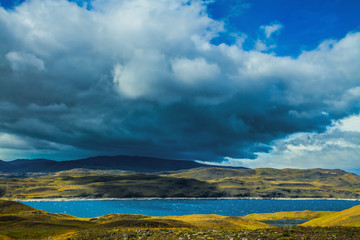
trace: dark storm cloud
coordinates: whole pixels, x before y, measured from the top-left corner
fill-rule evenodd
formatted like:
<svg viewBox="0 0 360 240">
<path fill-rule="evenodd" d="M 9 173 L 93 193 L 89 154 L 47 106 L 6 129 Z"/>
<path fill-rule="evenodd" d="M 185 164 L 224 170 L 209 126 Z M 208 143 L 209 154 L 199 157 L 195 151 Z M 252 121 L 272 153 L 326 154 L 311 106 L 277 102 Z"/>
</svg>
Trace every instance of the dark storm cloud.
<svg viewBox="0 0 360 240">
<path fill-rule="evenodd" d="M 270 142 L 296 132 L 311 131 L 323 131 L 332 120 L 346 116 L 359 110 L 357 85 L 359 81 L 360 33 L 351 33 L 339 41 L 325 42 L 313 51 L 301 54 L 298 58 L 280 57 L 255 51 L 243 51 L 239 45 L 213 45 L 209 42 L 224 30 L 223 23 L 209 18 L 203 1 L 192 1 L 188 5 L 179 0 L 163 1 L 93 1 L 90 10 L 67 1 L 53 0 L 45 1 L 34 0 L 26 2 L 12 10 L 0 10 L 0 149 L 29 149 L 32 156 L 47 151 L 62 157 L 80 152 L 89 153 L 145 155 L 174 158 L 220 160 L 225 157 L 242 158 L 255 158 L 255 153 L 270 151 Z"/>
</svg>

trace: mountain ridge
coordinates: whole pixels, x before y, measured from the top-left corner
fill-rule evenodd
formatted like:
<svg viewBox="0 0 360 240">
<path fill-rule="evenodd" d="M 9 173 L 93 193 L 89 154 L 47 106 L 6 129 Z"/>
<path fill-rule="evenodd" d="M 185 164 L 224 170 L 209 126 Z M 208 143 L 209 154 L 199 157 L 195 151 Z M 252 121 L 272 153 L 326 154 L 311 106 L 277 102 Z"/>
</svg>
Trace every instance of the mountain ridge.
<svg viewBox="0 0 360 240">
<path fill-rule="evenodd" d="M 13 173 L 42 172 L 55 172 L 80 168 L 98 170 L 120 170 L 140 172 L 150 172 L 173 171 L 183 170 L 206 167 L 206 168 L 217 167 L 189 160 L 177 160 L 140 156 L 134 156 L 118 155 L 116 156 L 101 156 L 91 157 L 73 160 L 58 161 L 40 158 L 36 159 L 18 159 L 11 161 L 0 161 L 0 172 Z M 227 168 L 244 169 L 247 169 L 243 167 L 229 167 Z"/>
</svg>

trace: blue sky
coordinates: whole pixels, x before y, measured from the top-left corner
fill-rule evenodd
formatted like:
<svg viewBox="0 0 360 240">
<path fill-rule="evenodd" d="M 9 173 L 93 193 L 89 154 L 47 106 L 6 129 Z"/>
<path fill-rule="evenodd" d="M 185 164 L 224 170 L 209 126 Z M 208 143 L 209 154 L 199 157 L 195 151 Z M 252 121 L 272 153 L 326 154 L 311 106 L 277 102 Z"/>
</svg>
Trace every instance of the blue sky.
<svg viewBox="0 0 360 240">
<path fill-rule="evenodd" d="M 60 160 L 97 155 L 125 154 L 205 161 L 225 165 L 241 165 L 251 167 L 307 167 L 340 168 L 355 171 L 360 168 L 359 156 L 360 152 L 360 72 L 360 1 L 315 1 L 257 0 L 249 1 L 221 0 L 213 1 L 191 0 L 104 0 L 80 1 L 50 0 L 0 1 L 0 159 L 6 160 L 43 157 Z"/>
<path fill-rule="evenodd" d="M 212 41 L 215 44 L 224 43 L 233 43 L 235 40 L 233 36 L 234 33 L 245 34 L 247 38 L 244 44 L 244 49 L 252 49 L 255 43 L 258 38 L 264 38 L 264 33 L 260 29 L 261 26 L 277 23 L 283 25 L 279 33 L 274 36 L 269 41 L 277 45 L 277 48 L 271 50 L 278 55 L 285 56 L 297 56 L 303 51 L 308 51 L 314 49 L 325 39 L 342 39 L 349 31 L 359 31 L 360 27 L 360 1 L 354 0 L 332 0 L 328 1 L 320 0 L 295 0 L 290 2 L 287 0 L 218 0 L 208 5 L 208 13 L 211 17 L 225 22 L 226 31 Z M 2 7 L 12 9 L 23 2 L 25 0 L 0 0 Z M 71 0 L 81 6 L 87 4 L 89 11 L 91 8 L 91 0 Z"/>
<path fill-rule="evenodd" d="M 230 1 L 225 0 L 221 0 L 209 5 L 209 9 L 210 15 L 217 19 L 225 19 L 227 24 L 227 28 L 234 32 L 242 32 L 249 36 L 249 40 L 245 43 L 248 49 L 252 48 L 254 40 L 263 37 L 263 33 L 259 31 L 259 27 L 273 23 L 279 23 L 284 26 L 279 34 L 274 40 L 278 46 L 275 52 L 279 55 L 287 55 L 296 56 L 304 50 L 306 51 L 314 49 L 319 43 L 325 39 L 338 39 L 342 38 L 350 31 L 354 31 L 359 30 L 360 8 L 360 2 L 355 0 L 347 0 L 343 1 L 339 0 L 324 1 L 316 0 L 296 0 L 290 2 L 286 0 L 277 0 L 271 1 L 267 0 L 239 1 L 234 0 Z"/>
</svg>

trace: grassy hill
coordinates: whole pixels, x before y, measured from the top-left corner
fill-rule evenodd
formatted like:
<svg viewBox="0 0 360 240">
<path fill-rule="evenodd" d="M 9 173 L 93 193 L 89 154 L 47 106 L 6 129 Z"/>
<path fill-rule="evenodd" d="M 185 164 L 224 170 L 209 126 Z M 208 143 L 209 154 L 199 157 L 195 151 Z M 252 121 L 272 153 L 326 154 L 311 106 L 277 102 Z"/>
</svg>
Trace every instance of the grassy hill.
<svg viewBox="0 0 360 240">
<path fill-rule="evenodd" d="M 360 227 L 360 205 L 358 205 L 346 210 L 338 212 L 323 216 L 324 217 L 317 218 L 303 224 L 301 225 L 306 226 L 319 226 L 323 227 L 336 226 Z"/>
<path fill-rule="evenodd" d="M 337 169 L 333 170 L 327 169 L 273 169 L 269 168 L 249 169 L 234 169 L 212 168 L 207 168 L 203 169 L 195 169 L 167 175 L 169 176 L 183 178 L 191 178 L 207 182 L 216 185 L 218 189 L 222 191 L 228 196 L 245 197 L 263 197 L 267 198 L 275 197 L 282 198 L 286 197 L 295 198 L 360 198 L 360 176 Z"/>
<path fill-rule="evenodd" d="M 152 217 L 144 215 L 116 214 L 111 214 L 93 218 L 79 218 L 65 214 L 55 213 L 50 213 L 32 208 L 18 202 L 0 201 L 0 239 L 66 239 L 70 240 L 91 239 L 203 239 L 312 239 L 356 239 L 360 234 L 360 227 L 344 227 L 342 222 L 335 223 L 334 221 L 348 219 L 357 219 L 359 212 L 359 206 L 337 213 L 313 212 L 308 211 L 298 212 L 288 212 L 268 214 L 253 214 L 243 217 L 229 217 L 218 215 L 194 215 L 159 217 Z M 308 227 L 312 224 L 307 227 L 275 227 L 256 220 L 285 219 L 311 218 L 321 216 L 311 221 L 325 222 L 325 219 L 332 219 L 332 227 Z M 359 219 L 356 225 L 354 221 L 350 226 L 358 225 Z"/>
<path fill-rule="evenodd" d="M 111 214 L 95 218 L 79 218 L 64 214 L 57 213 L 57 214 L 35 209 L 17 202 L 7 201 L 0 201 L 0 239 L 46 239 L 50 237 L 56 237 L 60 239 L 66 239 L 71 235 L 78 234 L 85 231 L 91 231 L 96 228 L 97 233 L 105 232 L 109 232 L 120 229 L 171 229 L 189 229 L 200 231 L 211 229 L 223 229 L 223 228 L 235 230 L 242 229 L 254 229 L 271 228 L 272 226 L 263 223 L 250 220 L 244 220 L 240 217 L 227 217 L 216 215 L 197 215 L 174 217 L 153 217 L 142 215 L 118 214 Z"/>
<path fill-rule="evenodd" d="M 256 213 L 247 215 L 242 218 L 249 220 L 258 221 L 262 221 L 283 220 L 308 220 L 326 216 L 336 212 L 328 211 L 314 211 L 306 210 L 304 211 L 280 212 L 272 213 Z"/>
<path fill-rule="evenodd" d="M 93 172 L 87 172 L 87 174 L 76 174 L 72 171 L 69 173 L 65 172 L 61 172 L 57 174 L 45 176 L 24 178 L 6 178 L 0 179 L 0 187 L 7 190 L 2 198 L 22 199 L 37 198 L 71 198 L 75 197 L 82 198 L 122 198 L 145 197 L 215 197 L 222 196 L 221 192 L 217 190 L 216 186 L 210 183 L 193 179 L 180 178 L 143 174 L 112 174 Z"/>
<path fill-rule="evenodd" d="M 269 225 L 240 217 L 229 217 L 213 214 L 206 215 L 198 214 L 196 215 L 176 216 L 160 217 L 157 219 L 168 219 L 172 220 L 181 221 L 200 228 L 220 229 L 251 229 L 268 228 L 272 227 Z"/>
<path fill-rule="evenodd" d="M 14 214 L 31 211 L 37 210 L 36 209 L 18 202 L 10 201 L 4 201 L 0 200 L 0 214 Z"/>
<path fill-rule="evenodd" d="M 240 197 L 283 198 L 350 198 L 355 199 L 360 198 L 360 176 L 340 170 L 316 169 L 301 170 L 297 169 L 273 169 L 269 168 L 257 169 L 198 168 L 197 169 L 183 170 L 166 174 L 158 174 L 130 173 L 120 170 L 90 170 L 76 169 L 54 173 L 8 174 L 0 175 L 0 198 L 5 199 L 56 198 L 122 198 L 145 197 Z"/>
</svg>

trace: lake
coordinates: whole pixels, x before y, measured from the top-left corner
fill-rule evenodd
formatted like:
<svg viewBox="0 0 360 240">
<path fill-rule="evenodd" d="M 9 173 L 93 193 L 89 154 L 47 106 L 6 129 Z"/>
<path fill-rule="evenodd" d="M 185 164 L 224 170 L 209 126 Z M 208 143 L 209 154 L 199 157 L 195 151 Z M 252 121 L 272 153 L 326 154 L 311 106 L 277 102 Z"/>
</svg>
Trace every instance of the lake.
<svg viewBox="0 0 360 240">
<path fill-rule="evenodd" d="M 218 214 L 228 216 L 242 216 L 253 213 L 263 213 L 285 211 L 300 211 L 304 210 L 323 211 L 340 211 L 360 204 L 360 201 L 344 200 L 281 200 L 243 199 L 158 199 L 146 200 L 143 199 L 139 200 L 83 200 L 61 201 L 43 201 L 35 202 L 23 201 L 21 202 L 32 207 L 54 213 L 64 213 L 79 217 L 90 218 L 113 213 L 138 214 L 153 216 L 187 215 L 192 214 Z"/>
</svg>

